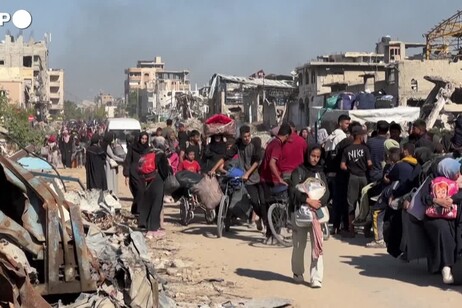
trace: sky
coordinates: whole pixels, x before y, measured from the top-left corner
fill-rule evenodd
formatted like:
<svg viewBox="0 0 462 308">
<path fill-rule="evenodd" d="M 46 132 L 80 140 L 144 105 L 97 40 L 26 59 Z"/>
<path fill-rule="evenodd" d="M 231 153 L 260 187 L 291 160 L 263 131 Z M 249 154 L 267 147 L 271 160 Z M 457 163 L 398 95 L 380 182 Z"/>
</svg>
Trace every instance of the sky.
<svg viewBox="0 0 462 308">
<path fill-rule="evenodd" d="M 52 40 L 49 46 L 50 67 L 65 69 L 65 98 L 76 102 L 86 99 L 92 100 L 101 91 L 117 97 L 123 96 L 124 89 L 125 69 L 136 65 L 137 60 L 148 60 L 160 55 L 168 70 L 189 70 L 192 85 L 205 86 L 214 73 L 247 76 L 261 69 L 268 73 L 288 74 L 294 69 L 319 55 L 349 51 L 374 51 L 375 45 L 382 36 L 389 35 L 394 39 L 415 42 L 424 42 L 423 34 L 440 22 L 462 9 L 460 0 L 282 0 L 37 0 L 1 0 L 0 11 L 12 14 L 20 8 L 29 11 L 33 18 L 32 26 L 22 33 L 27 40 L 31 35 L 37 40 L 42 40 L 45 33 L 51 33 Z M 20 32 L 10 23 L 0 27 L 1 37 L 9 30 L 14 36 Z"/>
</svg>

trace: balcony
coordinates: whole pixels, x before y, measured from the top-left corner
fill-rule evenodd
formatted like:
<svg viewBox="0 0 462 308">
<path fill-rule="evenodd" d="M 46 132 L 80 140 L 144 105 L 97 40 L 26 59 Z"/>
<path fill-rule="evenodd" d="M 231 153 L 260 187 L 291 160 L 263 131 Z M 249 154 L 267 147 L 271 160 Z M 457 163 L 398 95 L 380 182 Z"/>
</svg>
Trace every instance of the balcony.
<svg viewBox="0 0 462 308">
<path fill-rule="evenodd" d="M 50 98 L 55 98 L 59 99 L 61 96 L 61 92 L 57 91 L 59 92 L 50 92 Z"/>
</svg>

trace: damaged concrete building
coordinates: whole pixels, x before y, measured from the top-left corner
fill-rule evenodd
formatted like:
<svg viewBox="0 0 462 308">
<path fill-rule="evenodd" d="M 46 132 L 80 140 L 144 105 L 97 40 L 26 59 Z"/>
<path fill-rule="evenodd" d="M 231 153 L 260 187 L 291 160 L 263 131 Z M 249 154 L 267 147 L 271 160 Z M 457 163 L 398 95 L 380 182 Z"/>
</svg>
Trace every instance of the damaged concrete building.
<svg viewBox="0 0 462 308">
<path fill-rule="evenodd" d="M 232 116 L 244 122 L 253 123 L 260 123 L 267 127 L 272 127 L 276 125 L 284 118 L 288 104 L 296 97 L 296 88 L 292 76 L 278 75 L 272 75 L 264 76 L 264 72 L 260 77 L 242 77 L 219 74 L 214 74 L 211 79 L 208 96 L 209 102 L 209 114 L 211 115 L 220 113 Z"/>
<path fill-rule="evenodd" d="M 10 103 L 29 108 L 34 107 L 44 115 L 62 113 L 64 106 L 64 70 L 49 70 L 48 51 L 48 46 L 49 38 L 46 34 L 45 40 L 36 42 L 32 37 L 27 43 L 21 34 L 16 38 L 11 35 L 6 35 L 4 40 L 0 44 L 0 90 L 8 99 Z"/>
<path fill-rule="evenodd" d="M 125 94 L 126 102 L 131 103 L 135 102 L 137 104 L 138 116 L 142 118 L 155 113 L 158 114 L 171 108 L 175 103 L 175 97 L 177 93 L 187 93 L 191 92 L 191 86 L 188 78 L 189 74 L 188 70 L 177 71 L 173 70 L 166 70 L 165 65 L 162 61 L 161 57 L 157 56 L 154 60 L 141 60 L 137 62 L 137 66 L 125 70 L 126 75 L 125 86 Z"/>
<path fill-rule="evenodd" d="M 312 107 L 326 107 L 326 100 L 331 96 L 345 92 L 357 93 L 364 90 L 378 91 L 393 96 L 396 106 L 421 106 L 427 99 L 435 84 L 427 80 L 424 76 L 437 76 L 443 80 L 456 84 L 461 82 L 461 72 L 462 66 L 460 48 L 460 38 L 462 34 L 462 13 L 460 12 L 445 20 L 425 34 L 426 43 L 412 43 L 392 40 L 390 36 L 382 37 L 376 45 L 374 53 L 365 53 L 349 52 L 319 57 L 297 68 L 299 94 L 296 102 L 290 106 L 289 119 L 293 120 L 299 126 L 314 125 L 314 123 L 307 123 L 307 119 L 313 118 L 310 113 Z"/>
</svg>

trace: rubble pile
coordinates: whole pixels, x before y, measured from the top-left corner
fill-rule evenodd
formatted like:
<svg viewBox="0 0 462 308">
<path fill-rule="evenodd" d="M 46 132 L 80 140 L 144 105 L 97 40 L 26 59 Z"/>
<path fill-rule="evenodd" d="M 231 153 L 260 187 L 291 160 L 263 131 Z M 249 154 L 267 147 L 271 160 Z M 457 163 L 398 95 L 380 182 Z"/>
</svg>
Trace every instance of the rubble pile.
<svg viewBox="0 0 462 308">
<path fill-rule="evenodd" d="M 115 197 L 108 193 L 96 190 L 78 192 L 66 192 L 65 199 L 81 205 L 82 214 L 88 221 L 88 230 L 86 236 L 86 244 L 92 255 L 97 257 L 96 269 L 92 274 L 92 278 L 100 283 L 96 293 L 83 295 L 72 305 L 64 306 L 60 303 L 55 307 L 68 307 L 73 308 L 89 305 L 102 304 L 117 307 L 155 307 L 159 301 L 167 305 L 162 307 L 175 307 L 174 302 L 167 297 L 157 282 L 158 278 L 153 265 L 150 261 L 145 240 L 142 233 L 131 229 L 137 225 L 136 218 L 127 211 L 122 209 L 120 204 Z"/>
<path fill-rule="evenodd" d="M 86 191 L 70 191 L 65 194 L 66 200 L 75 204 L 80 204 L 80 208 L 83 216 L 87 222 L 95 224 L 102 230 L 115 232 L 118 227 L 128 227 L 133 228 L 137 227 L 137 219 L 129 211 L 122 209 L 121 205 L 115 197 L 109 193 L 98 190 L 88 190 Z"/>
<path fill-rule="evenodd" d="M 97 257 L 97 270 L 92 273 L 93 279 L 99 282 L 98 290 L 92 294 L 84 293 L 73 303 L 69 305 L 64 305 L 60 302 L 54 306 L 71 308 L 86 307 L 156 307 L 158 302 L 161 307 L 176 307 L 175 301 L 166 296 L 153 265 L 150 261 L 147 252 L 147 245 L 141 232 L 132 231 L 128 228 L 123 232 L 108 235 L 93 224 L 89 229 L 86 238 L 87 245 L 93 255 Z"/>
<path fill-rule="evenodd" d="M 124 210 L 118 200 L 108 193 L 95 190 L 66 192 L 54 181 L 46 181 L 42 176 L 36 176 L 12 161 L 0 156 L 0 287 L 0 305 L 19 307 L 67 307 L 72 308 L 95 307 L 253 307 L 286 307 L 291 301 L 279 300 L 262 306 L 259 302 L 239 295 L 240 291 L 237 285 L 220 277 L 225 275 L 225 269 L 212 271 L 214 277 L 207 277 L 206 269 L 197 267 L 191 262 L 177 257 L 178 245 L 173 239 L 146 240 L 142 233 L 133 229 L 137 221 L 128 211 Z M 72 299 L 68 294 L 75 294 Z M 280 301 L 288 304 L 279 305 Z"/>
<path fill-rule="evenodd" d="M 190 118 L 184 121 L 184 123 L 186 128 L 190 131 L 194 130 L 198 130 L 199 132 L 203 132 L 203 122 L 196 118 Z"/>
</svg>

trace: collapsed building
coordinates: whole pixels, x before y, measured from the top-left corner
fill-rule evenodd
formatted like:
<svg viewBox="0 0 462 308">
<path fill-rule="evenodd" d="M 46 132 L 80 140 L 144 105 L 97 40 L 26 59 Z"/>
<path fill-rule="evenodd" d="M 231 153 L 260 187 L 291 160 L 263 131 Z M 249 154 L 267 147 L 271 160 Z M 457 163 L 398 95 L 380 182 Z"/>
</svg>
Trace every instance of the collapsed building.
<svg viewBox="0 0 462 308">
<path fill-rule="evenodd" d="M 317 108 L 342 109 L 340 106 L 330 105 L 329 101 L 332 97 L 347 94 L 357 95 L 362 92 L 369 90 L 382 96 L 387 96 L 392 102 L 391 106 L 408 106 L 419 107 L 428 103 L 427 96 L 433 89 L 434 84 L 426 79 L 426 76 L 436 76 L 440 79 L 450 81 L 454 86 L 461 82 L 460 75 L 462 67 L 460 47 L 460 38 L 462 34 L 462 11 L 457 13 L 439 24 L 424 35 L 426 42 L 405 42 L 394 40 L 389 36 L 382 37 L 375 47 L 374 52 L 349 52 L 320 56 L 296 69 L 298 86 L 299 90 L 297 99 L 293 101 L 290 107 L 289 119 L 299 126 L 314 126 L 313 119 L 317 118 L 311 113 L 318 113 Z"/>
<path fill-rule="evenodd" d="M 285 116 L 288 104 L 296 97 L 296 88 L 292 76 L 276 75 L 271 75 L 265 76 L 263 72 L 259 77 L 244 77 L 232 76 L 221 74 L 214 74 L 211 79 L 208 95 L 209 115 L 218 114 L 225 114 L 243 122 L 254 123 L 261 123 L 268 128 L 277 125 Z"/>
</svg>

